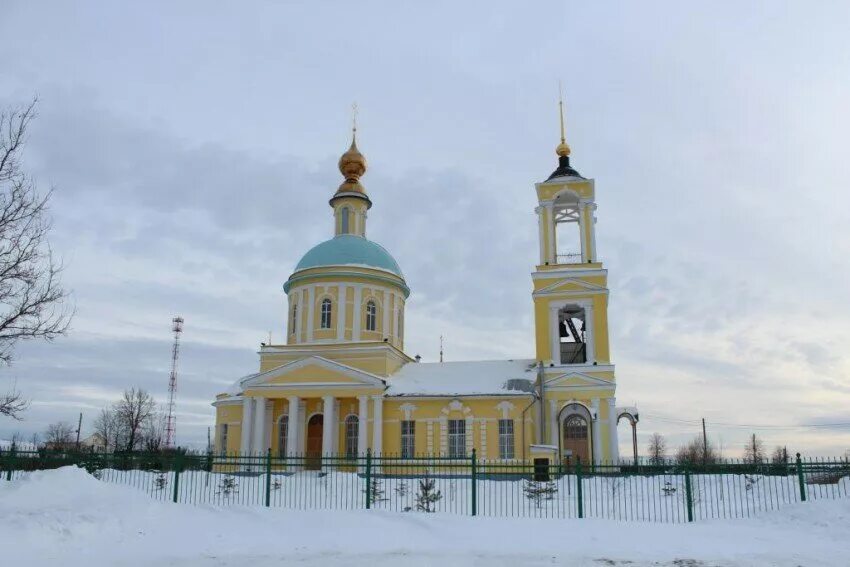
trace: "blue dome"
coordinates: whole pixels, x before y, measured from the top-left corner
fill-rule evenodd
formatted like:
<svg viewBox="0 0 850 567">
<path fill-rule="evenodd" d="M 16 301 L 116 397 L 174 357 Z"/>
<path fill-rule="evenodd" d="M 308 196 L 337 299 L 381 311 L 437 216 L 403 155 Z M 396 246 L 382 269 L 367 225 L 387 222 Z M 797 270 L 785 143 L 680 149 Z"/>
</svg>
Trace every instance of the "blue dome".
<svg viewBox="0 0 850 567">
<path fill-rule="evenodd" d="M 348 235 L 339 235 L 314 247 L 305 254 L 296 266 L 295 271 L 318 267 L 347 265 L 364 266 L 388 271 L 402 278 L 403 274 L 398 264 L 388 251 L 381 246 L 360 236 Z"/>
</svg>

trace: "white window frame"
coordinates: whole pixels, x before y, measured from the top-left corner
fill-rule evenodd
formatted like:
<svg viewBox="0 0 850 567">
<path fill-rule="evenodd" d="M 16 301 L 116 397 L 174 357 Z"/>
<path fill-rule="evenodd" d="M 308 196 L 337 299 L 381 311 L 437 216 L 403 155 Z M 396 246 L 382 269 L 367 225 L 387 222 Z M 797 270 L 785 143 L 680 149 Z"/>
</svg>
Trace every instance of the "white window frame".
<svg viewBox="0 0 850 567">
<path fill-rule="evenodd" d="M 448 456 L 451 458 L 465 458 L 467 449 L 466 444 L 467 439 L 466 432 L 466 419 L 449 419 L 447 425 L 448 449 Z"/>
<path fill-rule="evenodd" d="M 498 422 L 499 446 L 499 459 L 515 459 L 515 436 L 514 419 L 499 419 Z"/>
<path fill-rule="evenodd" d="M 377 327 L 377 306 L 374 300 L 369 300 L 366 305 L 366 322 L 365 329 L 368 331 L 376 331 Z"/>
<path fill-rule="evenodd" d="M 415 420 L 401 420 L 401 459 L 412 459 L 415 455 Z"/>
<path fill-rule="evenodd" d="M 349 207 L 345 206 L 340 209 L 341 220 L 340 218 L 340 234 L 350 234 L 350 224 Z"/>
<path fill-rule="evenodd" d="M 356 457 L 358 453 L 359 433 L 359 417 L 353 414 L 346 417 L 345 422 L 345 456 L 348 458 L 352 458 Z"/>
<path fill-rule="evenodd" d="M 321 300 L 320 307 L 320 329 L 327 330 L 332 329 L 332 317 L 333 309 L 332 305 L 333 303 L 332 299 L 326 297 Z"/>
<path fill-rule="evenodd" d="M 227 452 L 228 433 L 228 424 L 225 423 L 220 425 L 219 432 L 219 452 L 221 456 L 226 456 Z"/>
</svg>

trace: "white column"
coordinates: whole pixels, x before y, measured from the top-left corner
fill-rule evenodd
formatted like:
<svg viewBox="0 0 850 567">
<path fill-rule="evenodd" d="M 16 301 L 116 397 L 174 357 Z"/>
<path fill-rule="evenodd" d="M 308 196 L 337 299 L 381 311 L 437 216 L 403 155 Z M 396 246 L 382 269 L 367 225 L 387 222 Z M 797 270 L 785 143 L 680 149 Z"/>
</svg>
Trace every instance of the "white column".
<svg viewBox="0 0 850 567">
<path fill-rule="evenodd" d="M 358 285 L 354 289 L 353 309 L 352 330 L 352 341 L 360 341 L 361 324 L 362 302 L 362 287 Z"/>
<path fill-rule="evenodd" d="M 338 299 L 337 303 L 338 307 L 337 312 L 337 339 L 341 341 L 345 340 L 346 310 L 346 294 L 347 286 L 340 283 L 338 293 Z"/>
<path fill-rule="evenodd" d="M 591 406 L 593 415 L 592 428 L 592 442 L 593 462 L 596 464 L 600 464 L 601 460 L 601 438 L 599 410 L 600 402 L 599 398 L 593 398 L 591 401 Z"/>
<path fill-rule="evenodd" d="M 390 342 L 396 342 L 399 334 L 398 331 L 398 310 L 399 308 L 396 294 L 393 293 L 392 296 L 393 300 L 392 319 L 391 325 L 392 329 L 392 333 L 393 341 Z"/>
<path fill-rule="evenodd" d="M 368 396 L 363 395 L 358 397 L 359 403 L 358 428 L 358 452 L 362 454 L 366 452 L 368 440 Z"/>
<path fill-rule="evenodd" d="M 557 400 L 550 400 L 548 425 L 549 431 L 549 444 L 556 447 L 559 445 L 558 440 L 559 431 L 557 415 Z"/>
<path fill-rule="evenodd" d="M 583 201 L 580 201 L 578 207 L 578 225 L 580 238 L 580 242 L 582 263 L 586 263 L 588 259 L 588 240 L 586 237 L 585 229 L 586 225 L 586 207 L 587 203 Z"/>
<path fill-rule="evenodd" d="M 307 335 L 305 339 L 305 342 L 309 343 L 313 341 L 314 335 L 314 319 L 315 297 L 315 286 L 310 285 L 307 290 Z"/>
<path fill-rule="evenodd" d="M 243 400 L 240 449 L 240 453 L 246 454 L 251 453 L 253 422 L 253 399 L 249 397 L 244 397 Z"/>
<path fill-rule="evenodd" d="M 607 399 L 608 407 L 608 412 L 610 456 L 611 460 L 615 464 L 619 462 L 619 454 L 617 428 L 616 400 L 614 397 Z"/>
<path fill-rule="evenodd" d="M 546 208 L 547 226 L 549 239 L 548 243 L 550 263 L 557 264 L 556 234 L 555 227 L 555 220 L 554 216 L 553 203 L 547 203 Z"/>
<path fill-rule="evenodd" d="M 297 396 L 290 396 L 288 399 L 289 406 L 288 423 L 287 448 L 287 452 L 289 456 L 294 456 L 300 452 L 300 432 L 301 428 L 300 405 L 300 398 Z"/>
<path fill-rule="evenodd" d="M 597 206 L 595 203 L 591 203 L 588 208 L 590 238 L 589 255 L 589 260 L 593 262 L 597 261 L 595 229 L 596 220 L 595 213 Z"/>
<path fill-rule="evenodd" d="M 597 360 L 595 349 L 595 325 L 593 305 L 590 303 L 584 306 L 585 314 L 585 330 L 586 352 L 587 364 L 592 364 Z"/>
<path fill-rule="evenodd" d="M 538 216 L 539 240 L 539 249 L 540 259 L 539 263 L 542 265 L 546 263 L 545 240 L 545 224 L 544 220 L 543 207 L 539 206 L 535 208 L 535 212 Z"/>
<path fill-rule="evenodd" d="M 373 415 L 373 431 L 372 450 L 374 455 L 380 455 L 382 451 L 382 427 L 383 423 L 382 410 L 383 396 L 373 396 L 373 402 L 374 406 Z"/>
<path fill-rule="evenodd" d="M 385 289 L 383 293 L 382 312 L 382 336 L 388 338 L 391 336 L 389 327 L 390 323 L 391 297 L 391 293 Z"/>
<path fill-rule="evenodd" d="M 322 452 L 324 456 L 332 456 L 334 449 L 333 445 L 334 439 L 334 434 L 338 426 L 337 421 L 334 416 L 335 410 L 335 401 L 334 396 L 323 396 L 323 429 Z"/>
<path fill-rule="evenodd" d="M 254 405 L 254 440 L 252 450 L 256 453 L 262 453 L 266 451 L 266 402 L 265 398 L 256 398 Z"/>
</svg>

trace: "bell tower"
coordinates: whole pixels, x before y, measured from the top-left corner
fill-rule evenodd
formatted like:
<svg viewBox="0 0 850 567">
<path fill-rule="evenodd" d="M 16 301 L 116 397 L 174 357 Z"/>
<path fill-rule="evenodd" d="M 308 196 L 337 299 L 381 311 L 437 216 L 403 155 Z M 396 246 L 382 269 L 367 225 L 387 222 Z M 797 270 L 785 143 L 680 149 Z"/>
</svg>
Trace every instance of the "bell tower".
<svg viewBox="0 0 850 567">
<path fill-rule="evenodd" d="M 583 177 L 570 163 L 571 150 L 565 139 L 563 103 L 559 101 L 561 138 L 556 148 L 558 166 L 546 180 L 535 185 L 538 199 L 537 213 L 539 229 L 539 263 L 533 273 L 536 344 L 537 359 L 543 362 L 545 366 L 589 366 L 608 365 L 610 361 L 607 314 L 607 272 L 597 257 L 595 233 L 595 185 L 593 180 Z"/>
</svg>

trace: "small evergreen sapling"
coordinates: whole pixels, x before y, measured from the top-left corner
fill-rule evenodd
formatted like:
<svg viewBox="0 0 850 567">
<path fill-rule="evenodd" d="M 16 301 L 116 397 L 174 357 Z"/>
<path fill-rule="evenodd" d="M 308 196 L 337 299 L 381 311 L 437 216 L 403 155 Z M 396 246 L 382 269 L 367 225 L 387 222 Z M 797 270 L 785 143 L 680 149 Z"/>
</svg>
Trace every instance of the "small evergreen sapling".
<svg viewBox="0 0 850 567">
<path fill-rule="evenodd" d="M 385 492 L 383 485 L 380 480 L 376 478 L 371 478 L 369 485 L 369 491 L 371 502 L 374 503 L 384 501 L 386 501 Z"/>
<path fill-rule="evenodd" d="M 165 472 L 159 472 L 154 479 L 154 485 L 157 490 L 162 490 L 166 488 L 167 484 L 167 478 Z"/>
<path fill-rule="evenodd" d="M 238 493 L 238 484 L 233 476 L 229 475 L 226 475 L 219 484 L 219 489 L 217 493 L 224 496 L 229 498 L 233 494 Z"/>
<path fill-rule="evenodd" d="M 435 504 L 442 499 L 442 494 L 440 490 L 436 490 L 436 482 L 434 478 L 427 477 L 419 481 L 419 489 L 416 495 L 416 507 L 417 511 L 430 513 L 435 511 Z"/>
<path fill-rule="evenodd" d="M 536 508 L 540 508 L 543 501 L 553 500 L 558 491 L 556 484 L 552 481 L 547 481 L 525 480 L 525 484 L 523 488 L 523 492 L 528 499 L 534 502 Z"/>
<path fill-rule="evenodd" d="M 408 495 L 408 486 L 406 482 L 399 482 L 394 489 L 398 497 L 402 498 Z"/>
<path fill-rule="evenodd" d="M 666 481 L 664 486 L 661 489 L 665 496 L 670 496 L 674 495 L 677 491 L 677 489 L 670 481 Z"/>
</svg>

